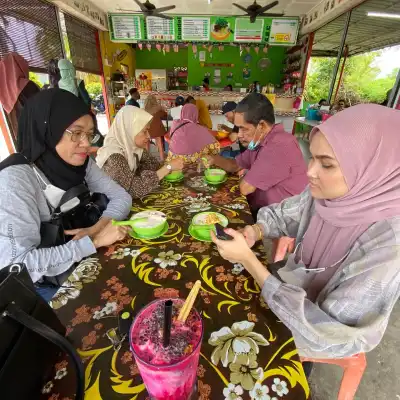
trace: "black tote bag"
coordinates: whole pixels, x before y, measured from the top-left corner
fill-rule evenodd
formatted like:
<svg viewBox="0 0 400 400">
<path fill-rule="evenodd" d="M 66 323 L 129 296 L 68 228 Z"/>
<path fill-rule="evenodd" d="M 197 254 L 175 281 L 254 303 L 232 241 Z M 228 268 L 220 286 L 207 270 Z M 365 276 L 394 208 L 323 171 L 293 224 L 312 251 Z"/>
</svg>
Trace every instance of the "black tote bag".
<svg viewBox="0 0 400 400">
<path fill-rule="evenodd" d="M 53 367 L 61 351 L 69 355 L 69 363 L 74 367 L 76 374 L 76 400 L 84 400 L 84 372 L 82 363 L 78 354 L 65 337 L 65 329 L 52 309 L 36 292 L 32 281 L 26 267 L 22 264 L 14 264 L 0 270 L 0 396 L 1 400 L 35 400 L 40 398 L 42 386 L 50 379 Z"/>
</svg>

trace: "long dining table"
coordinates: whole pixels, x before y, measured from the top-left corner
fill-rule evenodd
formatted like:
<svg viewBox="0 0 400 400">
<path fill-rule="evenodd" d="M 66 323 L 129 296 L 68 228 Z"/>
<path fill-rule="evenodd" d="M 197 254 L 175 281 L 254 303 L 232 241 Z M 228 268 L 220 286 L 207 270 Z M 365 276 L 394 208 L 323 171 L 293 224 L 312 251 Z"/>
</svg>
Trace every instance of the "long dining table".
<svg viewBox="0 0 400 400">
<path fill-rule="evenodd" d="M 130 237 L 81 261 L 69 278 L 51 301 L 51 305 L 66 328 L 68 337 L 82 358 L 85 370 L 85 400 L 149 399 L 148 395 L 129 347 L 129 339 L 121 334 L 116 344 L 109 332 L 116 332 L 121 312 L 128 312 L 133 316 L 144 306 L 155 299 L 180 297 L 186 298 L 195 281 L 201 280 L 201 289 L 195 305 L 203 318 L 204 332 L 199 365 L 197 371 L 198 398 L 202 400 L 215 399 L 301 400 L 309 398 L 310 392 L 291 332 L 285 327 L 260 296 L 260 288 L 241 264 L 233 264 L 221 258 L 214 244 L 195 240 L 187 231 L 193 216 L 200 212 L 215 211 L 228 217 L 230 227 L 237 228 L 254 223 L 245 197 L 240 194 L 238 176 L 229 176 L 226 182 L 218 186 L 208 185 L 198 171 L 186 170 L 184 181 L 177 183 L 161 182 L 159 189 L 134 202 L 132 214 L 148 209 L 161 211 L 167 215 L 169 228 L 162 237 L 152 240 L 138 240 Z M 52 377 L 42 389 L 42 400 L 74 400 L 75 378 L 70 361 L 62 356 L 55 366 Z M 260 245 L 254 249 L 260 259 L 267 263 L 264 248 Z"/>
</svg>

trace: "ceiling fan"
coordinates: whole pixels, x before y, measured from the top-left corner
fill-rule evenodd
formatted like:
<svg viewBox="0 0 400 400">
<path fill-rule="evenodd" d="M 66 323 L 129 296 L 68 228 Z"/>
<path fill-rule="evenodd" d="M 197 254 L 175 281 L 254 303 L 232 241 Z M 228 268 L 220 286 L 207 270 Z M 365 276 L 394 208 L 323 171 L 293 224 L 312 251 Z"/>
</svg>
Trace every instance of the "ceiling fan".
<svg viewBox="0 0 400 400">
<path fill-rule="evenodd" d="M 275 1 L 265 6 L 263 6 L 259 5 L 255 0 L 254 3 L 249 6 L 246 8 L 238 4 L 234 3 L 232 4 L 237 7 L 243 11 L 248 15 L 250 16 L 250 22 L 253 23 L 255 22 L 257 17 L 260 16 L 275 17 L 279 17 L 285 15 L 282 13 L 266 13 L 266 10 L 267 11 L 279 4 L 279 1 Z"/>
<path fill-rule="evenodd" d="M 165 19 L 171 20 L 174 18 L 172 17 L 164 14 L 162 13 L 173 9 L 177 6 L 174 5 L 158 8 L 148 0 L 144 3 L 142 3 L 138 0 L 134 0 L 135 2 L 140 8 L 142 12 L 145 17 L 157 17 Z M 127 11 L 131 12 L 136 10 L 132 10 L 120 9 L 120 11 Z"/>
</svg>

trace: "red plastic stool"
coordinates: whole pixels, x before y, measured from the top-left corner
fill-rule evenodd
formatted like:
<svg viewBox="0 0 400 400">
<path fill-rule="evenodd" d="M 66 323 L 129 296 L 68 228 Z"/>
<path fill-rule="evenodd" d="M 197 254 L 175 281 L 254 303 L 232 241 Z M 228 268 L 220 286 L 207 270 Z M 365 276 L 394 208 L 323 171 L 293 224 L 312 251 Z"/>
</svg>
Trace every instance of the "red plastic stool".
<svg viewBox="0 0 400 400">
<path fill-rule="evenodd" d="M 273 240 L 272 256 L 273 262 L 277 262 L 283 260 L 288 252 L 289 253 L 290 253 L 294 251 L 295 245 L 295 239 L 287 237 L 281 237 L 281 238 Z"/>
<path fill-rule="evenodd" d="M 307 362 L 332 364 L 337 365 L 343 368 L 343 374 L 341 384 L 338 395 L 338 400 L 353 400 L 356 392 L 361 381 L 364 372 L 366 368 L 367 364 L 365 353 L 360 353 L 351 357 L 335 359 L 317 359 L 311 358 L 301 357 L 301 362 Z"/>
</svg>

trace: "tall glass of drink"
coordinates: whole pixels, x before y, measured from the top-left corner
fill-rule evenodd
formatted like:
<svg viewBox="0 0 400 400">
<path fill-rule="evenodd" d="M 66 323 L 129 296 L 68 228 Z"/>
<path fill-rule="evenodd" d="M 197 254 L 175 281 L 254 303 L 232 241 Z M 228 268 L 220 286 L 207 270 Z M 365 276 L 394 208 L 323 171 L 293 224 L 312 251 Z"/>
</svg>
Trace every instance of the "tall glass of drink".
<svg viewBox="0 0 400 400">
<path fill-rule="evenodd" d="M 140 373 L 151 399 L 156 400 L 186 400 L 198 398 L 196 381 L 197 369 L 203 333 L 203 323 L 199 314 L 193 307 L 185 323 L 177 322 L 178 314 L 184 302 L 182 299 L 173 299 L 172 324 L 169 345 L 164 347 L 163 335 L 164 321 L 164 306 L 166 299 L 153 301 L 142 309 L 136 317 L 131 327 L 130 334 L 130 345 Z"/>
</svg>

